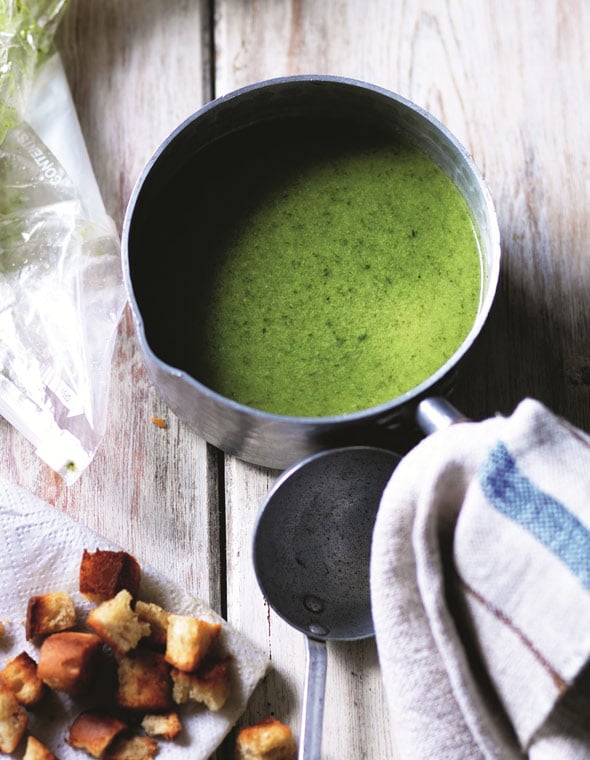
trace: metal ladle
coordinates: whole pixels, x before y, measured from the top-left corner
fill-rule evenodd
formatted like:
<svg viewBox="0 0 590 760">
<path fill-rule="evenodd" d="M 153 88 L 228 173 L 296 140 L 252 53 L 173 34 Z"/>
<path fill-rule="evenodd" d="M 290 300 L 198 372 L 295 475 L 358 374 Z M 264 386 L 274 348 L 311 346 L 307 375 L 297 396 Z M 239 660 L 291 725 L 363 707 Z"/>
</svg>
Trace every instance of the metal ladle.
<svg viewBox="0 0 590 760">
<path fill-rule="evenodd" d="M 255 525 L 253 550 L 254 568 L 259 585 L 268 603 L 281 618 L 307 636 L 307 659 L 301 733 L 298 760 L 319 760 L 320 756 L 327 663 L 327 640 L 355 640 L 373 636 L 369 580 L 370 555 L 373 527 L 383 491 L 401 457 L 388 450 L 365 446 L 355 446 L 331 450 L 310 456 L 286 470 L 276 481 L 263 504 Z M 427 434 L 443 428 L 462 418 L 455 408 L 442 398 L 424 400 L 418 407 L 416 416 L 419 426 Z"/>
</svg>

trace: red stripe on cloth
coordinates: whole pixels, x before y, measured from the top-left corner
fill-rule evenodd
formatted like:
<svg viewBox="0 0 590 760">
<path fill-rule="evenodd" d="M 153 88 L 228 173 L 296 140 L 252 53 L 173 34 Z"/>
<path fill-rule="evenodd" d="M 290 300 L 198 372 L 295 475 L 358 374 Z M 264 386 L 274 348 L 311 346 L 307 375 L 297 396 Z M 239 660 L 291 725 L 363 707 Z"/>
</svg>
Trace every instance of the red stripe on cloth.
<svg viewBox="0 0 590 760">
<path fill-rule="evenodd" d="M 480 603 L 486 610 L 492 614 L 512 631 L 551 677 L 560 695 L 565 692 L 568 686 L 566 681 L 553 667 L 521 629 L 510 619 L 508 615 L 494 605 L 480 593 L 473 588 L 462 578 L 458 576 L 458 579 L 464 589 Z"/>
</svg>

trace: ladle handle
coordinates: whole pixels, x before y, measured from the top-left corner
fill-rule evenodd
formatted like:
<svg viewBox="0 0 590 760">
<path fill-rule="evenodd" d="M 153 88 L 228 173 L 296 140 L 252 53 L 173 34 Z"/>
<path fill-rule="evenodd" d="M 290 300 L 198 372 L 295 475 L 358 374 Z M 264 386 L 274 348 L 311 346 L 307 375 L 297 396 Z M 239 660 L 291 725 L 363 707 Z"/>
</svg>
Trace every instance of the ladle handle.
<svg viewBox="0 0 590 760">
<path fill-rule="evenodd" d="M 322 730 L 324 707 L 327 665 L 327 643 L 307 636 L 307 659 L 301 727 L 301 735 L 299 745 L 298 760 L 320 760 L 321 754 Z"/>
<path fill-rule="evenodd" d="M 418 405 L 416 412 L 416 419 L 417 423 L 423 432 L 427 435 L 442 430 L 459 421 L 465 421 L 468 419 L 462 414 L 449 402 L 445 398 L 439 397 L 433 397 L 422 400 Z"/>
</svg>

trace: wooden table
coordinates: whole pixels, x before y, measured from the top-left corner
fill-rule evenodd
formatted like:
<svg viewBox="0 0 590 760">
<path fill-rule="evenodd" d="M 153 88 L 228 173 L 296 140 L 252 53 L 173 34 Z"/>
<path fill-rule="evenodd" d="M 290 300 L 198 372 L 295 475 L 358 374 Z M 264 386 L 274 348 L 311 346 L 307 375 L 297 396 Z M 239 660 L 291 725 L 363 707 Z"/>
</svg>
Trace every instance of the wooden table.
<svg viewBox="0 0 590 760">
<path fill-rule="evenodd" d="M 581 0 L 290 0 L 73 0 L 58 37 L 84 134 L 107 208 L 119 226 L 134 182 L 150 154 L 175 125 L 209 99 L 256 80 L 297 73 L 331 73 L 363 79 L 392 89 L 432 111 L 464 143 L 485 175 L 497 205 L 503 241 L 503 271 L 496 306 L 457 387 L 454 401 L 473 418 L 511 411 L 522 396 L 534 396 L 577 425 L 590 431 L 590 212 L 590 4 Z M 7 476 L 133 553 L 216 608 L 271 657 L 274 669 L 252 697 L 245 723 L 272 713 L 298 731 L 304 662 L 304 639 L 270 613 L 258 590 L 250 563 L 251 528 L 256 513 L 276 473 L 245 464 L 214 450 L 170 413 L 146 377 L 127 310 L 121 324 L 113 367 L 107 434 L 97 457 L 78 482 L 69 488 L 37 459 L 30 444 L 4 422 L 0 422 L 0 475 Z M 329 760 L 384 760 L 395 756 L 391 732 L 397 716 L 387 716 L 374 642 L 331 646 L 323 757 Z M 219 751 L 219 758 L 231 758 L 232 739 Z M 153 415 L 167 419 L 165 430 L 151 423 Z"/>
</svg>

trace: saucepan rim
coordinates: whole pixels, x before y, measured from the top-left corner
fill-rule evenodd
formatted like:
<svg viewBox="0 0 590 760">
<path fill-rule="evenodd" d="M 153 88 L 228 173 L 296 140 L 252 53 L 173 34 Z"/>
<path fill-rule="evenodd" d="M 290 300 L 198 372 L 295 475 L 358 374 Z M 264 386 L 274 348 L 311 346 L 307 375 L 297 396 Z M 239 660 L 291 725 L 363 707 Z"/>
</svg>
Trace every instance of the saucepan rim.
<svg viewBox="0 0 590 760">
<path fill-rule="evenodd" d="M 165 138 L 146 163 L 135 184 L 129 199 L 122 226 L 121 248 L 123 277 L 140 346 L 150 361 L 163 372 L 177 378 L 230 409 L 249 415 L 253 415 L 262 422 L 294 423 L 312 426 L 359 422 L 392 411 L 428 394 L 429 389 L 446 376 L 470 349 L 480 333 L 488 317 L 495 299 L 500 275 L 501 256 L 500 237 L 497 215 L 488 185 L 469 152 L 446 126 L 421 106 L 391 90 L 359 79 L 330 75 L 306 74 L 270 78 L 241 87 L 208 102 L 185 119 Z M 393 100 L 412 111 L 435 128 L 458 153 L 473 177 L 481 194 L 489 224 L 488 235 L 491 242 L 490 266 L 484 270 L 485 285 L 478 311 L 470 331 L 455 352 L 427 378 L 407 391 L 382 403 L 355 411 L 323 416 L 305 416 L 276 414 L 245 405 L 215 391 L 185 371 L 168 363 L 159 357 L 149 344 L 143 314 L 135 296 L 128 243 L 135 210 L 145 184 L 158 162 L 165 159 L 165 155 L 172 143 L 196 121 L 223 103 L 242 98 L 252 92 L 297 82 L 327 83 L 359 88 Z"/>
</svg>

